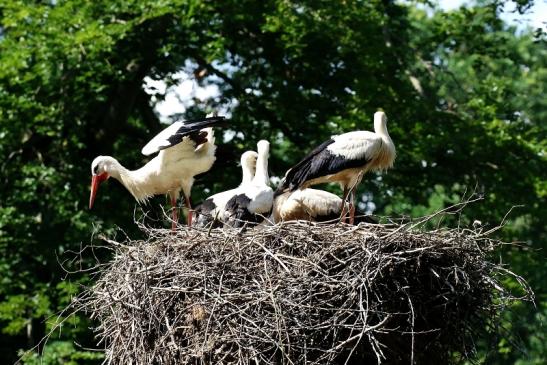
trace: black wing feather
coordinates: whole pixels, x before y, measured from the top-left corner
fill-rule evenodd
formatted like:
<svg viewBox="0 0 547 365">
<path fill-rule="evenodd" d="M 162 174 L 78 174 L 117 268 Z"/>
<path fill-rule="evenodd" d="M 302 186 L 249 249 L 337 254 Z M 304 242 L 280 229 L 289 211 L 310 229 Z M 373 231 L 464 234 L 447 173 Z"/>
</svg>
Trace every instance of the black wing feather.
<svg viewBox="0 0 547 365">
<path fill-rule="evenodd" d="M 264 218 L 263 216 L 255 214 L 249 211 L 248 207 L 250 203 L 251 199 L 244 194 L 239 194 L 232 197 L 227 203 L 225 208 L 227 212 L 229 212 L 230 216 L 228 220 L 228 224 L 233 227 L 238 228 L 243 227 L 247 223 L 254 225 L 261 222 Z"/>
<path fill-rule="evenodd" d="M 346 169 L 364 166 L 370 160 L 363 156 L 362 158 L 350 159 L 343 156 L 333 154 L 326 148 L 330 145 L 335 142 L 332 138 L 322 144 L 312 151 L 297 164 L 287 172 L 286 176 L 276 193 L 278 195 L 287 190 L 294 191 L 301 187 L 306 182 L 320 177 L 338 173 Z"/>
<path fill-rule="evenodd" d="M 313 159 L 318 155 L 325 151 L 330 144 L 334 143 L 334 139 L 329 139 L 317 147 L 309 153 L 299 162 L 297 164 L 287 171 L 286 175 L 281 184 L 276 191 L 276 196 L 282 193 L 288 189 L 292 191 L 297 190 L 290 188 L 299 182 L 305 176 L 309 173 Z"/>
<path fill-rule="evenodd" d="M 211 126 L 217 125 L 225 121 L 225 117 L 210 117 L 203 119 L 197 120 L 193 120 L 185 121 L 183 125 L 172 135 L 166 140 L 170 143 L 169 144 L 158 149 L 161 150 L 171 147 L 181 142 L 183 138 L 187 136 L 194 141 L 196 147 L 206 142 L 207 140 L 207 133 L 200 130 Z"/>
<path fill-rule="evenodd" d="M 196 221 L 196 225 L 199 227 L 208 227 L 212 225 L 212 228 L 217 228 L 222 226 L 222 222 L 220 222 L 217 218 L 212 215 L 212 213 L 216 206 L 212 199 L 206 199 L 202 204 L 198 205 L 195 209 Z"/>
</svg>

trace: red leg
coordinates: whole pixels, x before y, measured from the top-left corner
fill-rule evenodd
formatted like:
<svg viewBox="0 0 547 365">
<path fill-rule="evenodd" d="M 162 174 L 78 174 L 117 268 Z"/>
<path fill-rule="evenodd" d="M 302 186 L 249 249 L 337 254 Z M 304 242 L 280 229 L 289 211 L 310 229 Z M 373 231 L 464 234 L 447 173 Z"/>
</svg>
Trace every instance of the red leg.
<svg viewBox="0 0 547 365">
<path fill-rule="evenodd" d="M 177 200 L 176 196 L 172 195 L 171 195 L 172 215 L 172 226 L 171 228 L 173 231 L 176 230 L 177 225 L 178 221 L 178 215 Z"/>
<path fill-rule="evenodd" d="M 342 202 L 340 220 L 340 222 L 345 222 L 346 218 L 346 202 L 348 194 L 348 190 L 346 186 L 344 186 Z"/>
<path fill-rule="evenodd" d="M 346 204 L 345 204 L 346 202 L 344 201 L 344 205 L 341 212 L 340 222 L 345 223 L 346 221 L 347 215 Z"/>
<path fill-rule="evenodd" d="M 354 224 L 355 208 L 355 189 L 352 189 L 350 197 L 350 206 L 349 211 L 350 215 L 349 220 L 349 224 L 352 225 Z"/>
<path fill-rule="evenodd" d="M 190 198 L 189 197 L 185 197 L 185 200 L 187 208 L 188 208 L 187 223 L 189 227 L 192 226 L 192 219 L 193 215 Z"/>
</svg>

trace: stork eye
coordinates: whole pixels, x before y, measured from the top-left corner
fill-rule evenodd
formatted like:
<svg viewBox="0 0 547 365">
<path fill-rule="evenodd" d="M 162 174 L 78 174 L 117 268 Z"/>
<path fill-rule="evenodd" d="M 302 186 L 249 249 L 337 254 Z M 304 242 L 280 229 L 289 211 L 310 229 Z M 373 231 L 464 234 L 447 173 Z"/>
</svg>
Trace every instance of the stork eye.
<svg viewBox="0 0 547 365">
<path fill-rule="evenodd" d="M 97 165 L 95 165 L 93 169 L 93 174 L 97 175 L 98 174 L 98 170 L 99 166 Z"/>
</svg>

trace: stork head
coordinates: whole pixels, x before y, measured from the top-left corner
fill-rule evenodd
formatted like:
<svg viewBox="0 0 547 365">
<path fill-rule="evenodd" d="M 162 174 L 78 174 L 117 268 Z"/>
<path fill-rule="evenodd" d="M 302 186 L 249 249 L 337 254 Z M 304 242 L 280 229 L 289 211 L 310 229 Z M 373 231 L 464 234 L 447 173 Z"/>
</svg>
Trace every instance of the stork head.
<svg viewBox="0 0 547 365">
<path fill-rule="evenodd" d="M 255 175 L 256 170 L 256 166 L 258 154 L 254 151 L 247 151 L 242 154 L 241 158 L 242 174 L 242 184 L 246 184 L 251 182 Z"/>
<path fill-rule="evenodd" d="M 257 144 L 257 150 L 259 155 L 262 155 L 266 157 L 267 158 L 269 157 L 269 153 L 270 143 L 266 140 L 260 140 Z"/>
<path fill-rule="evenodd" d="M 382 133 L 386 134 L 387 132 L 387 117 L 384 111 L 380 110 L 381 111 L 377 111 L 374 115 L 374 128 L 376 133 Z"/>
<path fill-rule="evenodd" d="M 92 180 L 91 183 L 91 190 L 89 204 L 89 209 L 91 209 L 93 205 L 96 195 L 100 183 L 106 180 L 110 177 L 113 170 L 117 162 L 114 158 L 107 156 L 97 156 L 93 161 L 91 165 Z"/>
<path fill-rule="evenodd" d="M 387 121 L 387 118 L 386 113 L 382 110 L 378 110 L 374 115 L 374 121 L 381 121 L 384 123 L 388 122 Z"/>
<path fill-rule="evenodd" d="M 257 152 L 253 151 L 245 151 L 241 156 L 241 166 L 253 171 L 253 173 L 256 168 L 256 163 L 258 155 Z"/>
</svg>

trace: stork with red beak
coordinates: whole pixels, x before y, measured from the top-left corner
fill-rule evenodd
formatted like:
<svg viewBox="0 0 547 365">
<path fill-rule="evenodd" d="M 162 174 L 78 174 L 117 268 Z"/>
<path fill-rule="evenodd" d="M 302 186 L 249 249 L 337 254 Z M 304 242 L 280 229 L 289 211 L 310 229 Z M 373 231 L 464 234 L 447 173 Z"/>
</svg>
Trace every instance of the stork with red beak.
<svg viewBox="0 0 547 365">
<path fill-rule="evenodd" d="M 92 177 L 89 209 L 93 206 L 100 183 L 112 177 L 119 181 L 133 196 L 140 203 L 144 202 L 153 195 L 164 194 L 169 195 L 173 209 L 172 216 L 172 229 L 175 229 L 178 219 L 177 201 L 181 190 L 188 210 L 188 225 L 192 225 L 192 216 L 190 195 L 195 176 L 210 170 L 216 158 L 215 153 L 216 148 L 214 134 L 211 127 L 222 123 L 225 118 L 216 116 L 198 120 L 180 121 L 172 124 L 157 135 L 142 149 L 142 153 L 147 156 L 159 152 L 159 154 L 142 167 L 136 170 L 129 170 L 120 164 L 115 158 L 108 156 L 99 156 L 93 160 L 91 167 Z"/>
</svg>

